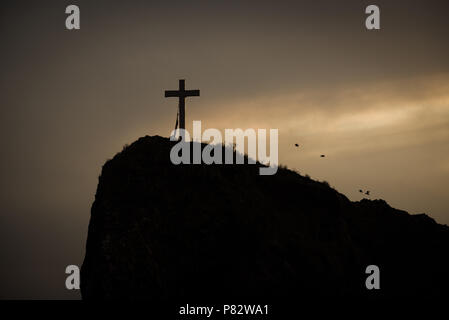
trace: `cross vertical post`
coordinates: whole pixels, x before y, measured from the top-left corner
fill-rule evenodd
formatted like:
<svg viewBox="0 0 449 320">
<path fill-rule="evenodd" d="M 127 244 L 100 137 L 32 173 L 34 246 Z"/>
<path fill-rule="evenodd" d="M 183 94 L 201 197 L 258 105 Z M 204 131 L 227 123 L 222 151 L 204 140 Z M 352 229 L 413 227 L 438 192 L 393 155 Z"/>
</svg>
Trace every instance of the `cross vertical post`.
<svg viewBox="0 0 449 320">
<path fill-rule="evenodd" d="M 185 129 L 185 96 L 182 97 L 182 99 L 180 95 L 179 100 L 179 117 L 180 129 Z M 179 80 L 179 92 L 185 92 L 185 80 L 183 79 L 181 80 Z"/>
</svg>

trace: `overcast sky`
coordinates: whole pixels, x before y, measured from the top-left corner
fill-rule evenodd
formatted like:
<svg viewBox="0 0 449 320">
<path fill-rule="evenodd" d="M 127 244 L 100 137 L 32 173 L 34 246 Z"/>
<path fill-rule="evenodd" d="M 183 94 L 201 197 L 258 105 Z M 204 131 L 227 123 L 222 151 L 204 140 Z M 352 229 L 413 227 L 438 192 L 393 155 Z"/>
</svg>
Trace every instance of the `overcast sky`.
<svg viewBox="0 0 449 320">
<path fill-rule="evenodd" d="M 449 223 L 449 27 L 448 1 L 365 1 L 357 0 L 335 1 L 138 1 L 16 1 L 2 1 L 0 8 L 0 113 L 1 146 L 0 215 L 1 248 L 0 255 L 0 298 L 78 298 L 80 293 L 64 290 L 65 268 L 68 264 L 82 265 L 90 211 L 102 164 L 128 144 L 145 135 L 169 136 L 175 122 L 177 100 L 164 98 L 164 89 L 177 89 L 178 79 L 185 78 L 187 89 L 201 89 L 201 97 L 187 100 L 187 129 L 196 120 L 202 120 L 203 128 L 279 128 L 279 162 L 317 179 L 325 180 L 352 200 L 362 199 L 359 189 L 369 189 L 373 199 L 382 198 L 394 207 L 414 213 L 426 213 L 441 223 Z M 376 3 L 381 9 L 381 31 L 368 31 L 365 27 L 365 6 Z M 81 11 L 81 31 L 65 30 L 65 7 L 70 4 L 78 4 Z"/>
</svg>

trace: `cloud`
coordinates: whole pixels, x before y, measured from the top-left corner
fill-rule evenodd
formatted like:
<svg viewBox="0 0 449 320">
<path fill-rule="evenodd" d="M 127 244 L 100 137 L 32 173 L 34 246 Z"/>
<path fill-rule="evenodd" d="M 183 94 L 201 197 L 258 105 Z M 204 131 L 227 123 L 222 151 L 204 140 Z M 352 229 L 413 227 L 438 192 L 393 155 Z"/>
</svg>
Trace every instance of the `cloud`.
<svg viewBox="0 0 449 320">
<path fill-rule="evenodd" d="M 343 86 L 318 90 L 305 90 L 297 92 L 286 92 L 269 96 L 260 95 L 254 98 L 223 102 L 220 107 L 206 113 L 205 119 L 210 126 L 221 128 L 233 127 L 250 128 L 278 128 L 285 133 L 284 138 L 290 141 L 300 138 L 310 142 L 312 149 L 315 145 L 321 148 L 327 145 L 327 149 L 333 152 L 358 152 L 362 150 L 384 150 L 422 144 L 430 141 L 449 142 L 449 73 L 409 79 L 398 79 L 381 83 L 367 83 L 354 87 Z"/>
</svg>

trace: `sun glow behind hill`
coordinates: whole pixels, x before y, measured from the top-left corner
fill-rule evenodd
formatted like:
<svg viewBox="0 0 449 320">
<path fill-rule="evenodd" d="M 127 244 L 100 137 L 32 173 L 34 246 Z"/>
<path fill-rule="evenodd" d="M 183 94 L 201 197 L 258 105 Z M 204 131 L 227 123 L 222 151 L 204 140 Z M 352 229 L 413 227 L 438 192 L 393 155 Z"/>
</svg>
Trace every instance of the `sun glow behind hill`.
<svg viewBox="0 0 449 320">
<path fill-rule="evenodd" d="M 423 78 L 399 79 L 382 83 L 326 88 L 315 90 L 300 89 L 296 92 L 286 92 L 236 101 L 227 101 L 210 112 L 205 108 L 191 108 L 190 122 L 201 114 L 204 128 L 275 128 L 279 128 L 279 163 L 295 168 L 316 178 L 328 181 L 353 199 L 359 199 L 358 188 L 374 189 L 373 198 L 385 198 L 397 206 L 415 212 L 427 212 L 440 221 L 448 223 L 445 213 L 449 210 L 449 206 L 444 204 L 444 191 L 449 183 L 448 165 L 449 161 L 449 143 L 449 74 L 438 74 Z M 326 154 L 326 159 L 322 161 L 317 157 L 321 154 Z M 293 147 L 295 143 L 301 144 L 299 150 Z"/>
</svg>

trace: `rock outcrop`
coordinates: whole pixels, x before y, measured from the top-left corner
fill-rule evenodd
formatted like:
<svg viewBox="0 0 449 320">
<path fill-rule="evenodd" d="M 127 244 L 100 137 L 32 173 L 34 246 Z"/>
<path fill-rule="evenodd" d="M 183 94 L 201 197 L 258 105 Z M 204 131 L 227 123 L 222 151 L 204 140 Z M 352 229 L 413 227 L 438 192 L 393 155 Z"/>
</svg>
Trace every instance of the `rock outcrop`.
<svg viewBox="0 0 449 320">
<path fill-rule="evenodd" d="M 443 294 L 449 286 L 449 227 L 438 224 L 426 215 L 412 215 L 392 208 L 382 200 L 352 202 L 325 183 L 318 182 L 281 167 L 274 176 L 260 176 L 256 165 L 172 165 L 169 156 L 173 143 L 166 138 L 146 136 L 128 146 L 103 166 L 94 203 L 92 207 L 85 257 L 81 273 L 81 290 L 84 299 L 143 299 L 204 298 L 209 299 L 251 297 L 347 296 L 438 296 Z M 381 290 L 367 290 L 365 286 L 365 268 L 372 264 L 379 266 L 381 273 Z"/>
</svg>

